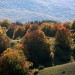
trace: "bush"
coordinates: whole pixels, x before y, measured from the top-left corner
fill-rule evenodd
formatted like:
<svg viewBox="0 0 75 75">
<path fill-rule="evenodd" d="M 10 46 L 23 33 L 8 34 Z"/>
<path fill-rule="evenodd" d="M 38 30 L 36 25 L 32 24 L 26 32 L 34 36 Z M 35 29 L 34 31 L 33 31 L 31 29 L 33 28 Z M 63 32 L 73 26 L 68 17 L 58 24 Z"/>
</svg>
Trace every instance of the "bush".
<svg viewBox="0 0 75 75">
<path fill-rule="evenodd" d="M 31 66 L 31 63 L 29 62 L 27 62 L 27 60 L 23 53 L 23 51 L 19 50 L 7 49 L 7 50 L 3 52 L 0 65 L 0 74 L 3 75 L 26 75 L 28 72 L 29 66 Z"/>
<path fill-rule="evenodd" d="M 40 65 L 49 66 L 51 65 L 50 50 L 50 43 L 48 39 L 46 37 L 42 31 L 36 30 L 37 31 L 33 31 L 29 33 L 28 33 L 24 36 L 23 41 L 24 48 L 27 48 L 24 50 L 28 50 L 23 52 L 28 52 L 28 59 L 33 62 L 35 67 L 38 67 L 39 65 L 40 63 Z"/>
<path fill-rule="evenodd" d="M 10 47 L 10 41 L 8 37 L 7 36 L 0 33 L 0 53 L 1 53 L 9 47 Z"/>
<path fill-rule="evenodd" d="M 56 38 L 55 51 L 55 57 L 54 55 L 55 63 L 54 61 L 55 65 L 58 64 L 68 63 L 69 62 L 71 58 L 70 59 L 71 51 L 71 45 L 70 47 L 71 44 L 70 31 L 67 29 L 63 27 L 61 28 L 59 28 L 56 34 Z"/>
</svg>

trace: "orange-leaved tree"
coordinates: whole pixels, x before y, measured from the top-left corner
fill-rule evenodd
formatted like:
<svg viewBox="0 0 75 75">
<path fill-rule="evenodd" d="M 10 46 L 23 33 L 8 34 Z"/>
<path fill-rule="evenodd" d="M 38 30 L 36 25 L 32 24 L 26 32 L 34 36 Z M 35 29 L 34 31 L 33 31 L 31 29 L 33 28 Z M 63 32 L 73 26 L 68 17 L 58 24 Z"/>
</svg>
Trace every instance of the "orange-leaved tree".
<svg viewBox="0 0 75 75">
<path fill-rule="evenodd" d="M 40 25 L 39 28 L 39 29 L 43 31 L 47 37 L 54 37 L 56 32 L 56 28 L 55 25 L 57 23 L 53 24 L 55 23 L 42 23 L 41 27 Z"/>
<path fill-rule="evenodd" d="M 1 53 L 9 47 L 10 47 L 10 39 L 5 35 L 1 33 L 0 34 L 0 53 Z"/>
<path fill-rule="evenodd" d="M 0 65 L 0 74 L 3 75 L 27 75 L 28 72 L 29 74 L 29 66 L 33 65 L 32 64 L 31 62 L 28 62 L 22 50 L 16 50 L 8 48 L 7 50 L 2 53 L 2 55 Z"/>
<path fill-rule="evenodd" d="M 71 42 L 70 31 L 66 28 L 62 26 L 63 27 L 59 27 L 57 31 L 56 35 L 55 39 L 56 38 L 55 51 L 55 64 L 61 64 L 66 63 L 70 61 L 71 47 Z"/>
<path fill-rule="evenodd" d="M 23 26 L 18 26 L 14 31 L 13 37 L 14 39 L 21 38 L 25 35 L 25 27 Z"/>
<path fill-rule="evenodd" d="M 32 31 L 26 34 L 23 38 L 23 45 L 26 49 L 23 51 L 28 53 L 28 59 L 34 63 L 34 67 L 38 67 L 39 65 L 50 66 L 51 64 L 50 51 L 50 44 L 49 40 L 48 40 L 43 32 L 38 30 L 33 30 L 35 31 Z M 28 51 L 25 51 L 26 50 Z"/>
</svg>

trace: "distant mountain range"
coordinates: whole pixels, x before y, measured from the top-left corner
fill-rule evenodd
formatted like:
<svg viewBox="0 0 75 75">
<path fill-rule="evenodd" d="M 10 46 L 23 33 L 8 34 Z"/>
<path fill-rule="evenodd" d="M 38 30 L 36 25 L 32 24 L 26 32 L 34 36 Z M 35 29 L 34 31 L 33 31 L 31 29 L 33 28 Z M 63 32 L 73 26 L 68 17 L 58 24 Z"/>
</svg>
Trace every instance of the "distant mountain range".
<svg viewBox="0 0 75 75">
<path fill-rule="evenodd" d="M 10 19 L 12 21 L 17 21 L 24 22 L 38 20 L 52 20 L 64 22 L 67 21 L 72 21 L 75 17 L 75 0 L 0 0 L 0 20 L 6 19 Z"/>
</svg>

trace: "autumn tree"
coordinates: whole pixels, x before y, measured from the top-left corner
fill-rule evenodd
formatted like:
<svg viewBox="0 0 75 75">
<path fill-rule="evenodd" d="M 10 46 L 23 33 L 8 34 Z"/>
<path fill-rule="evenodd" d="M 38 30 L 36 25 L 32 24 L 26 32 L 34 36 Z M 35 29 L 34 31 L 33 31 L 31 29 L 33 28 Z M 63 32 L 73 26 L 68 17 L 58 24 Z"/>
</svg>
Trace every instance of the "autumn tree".
<svg viewBox="0 0 75 75">
<path fill-rule="evenodd" d="M 60 27 L 62 28 L 58 28 L 58 30 L 56 34 L 56 38 L 55 36 L 56 40 L 55 49 L 55 64 L 61 64 L 66 63 L 70 61 L 71 49 L 71 45 L 70 47 L 71 44 L 70 31 L 64 27 Z"/>
<path fill-rule="evenodd" d="M 50 36 L 50 32 L 51 26 L 49 25 L 44 25 L 44 27 L 42 29 L 43 33 L 44 32 L 46 36 Z"/>
<path fill-rule="evenodd" d="M 30 23 L 26 23 L 25 26 L 25 34 L 26 34 L 28 30 L 31 26 L 31 24 Z"/>
<path fill-rule="evenodd" d="M 72 28 L 71 28 L 75 33 L 75 19 L 72 23 Z"/>
<path fill-rule="evenodd" d="M 10 39 L 5 35 L 1 33 L 0 34 L 0 53 L 1 53 L 9 47 L 10 47 Z"/>
<path fill-rule="evenodd" d="M 71 27 L 71 22 L 66 22 L 62 24 L 64 25 L 63 26 L 69 29 L 70 31 Z"/>
<path fill-rule="evenodd" d="M 46 36 L 50 36 L 51 26 L 49 23 L 43 23 L 40 29 L 44 32 Z"/>
<path fill-rule="evenodd" d="M 13 37 L 15 39 L 19 37 L 22 38 L 25 34 L 25 27 L 23 26 L 16 28 L 14 32 Z"/>
<path fill-rule="evenodd" d="M 55 29 L 54 23 L 42 23 L 41 27 L 40 25 L 39 28 L 39 29 L 43 31 L 47 37 L 54 37 L 56 32 L 56 27 Z"/>
<path fill-rule="evenodd" d="M 37 30 L 38 30 L 39 25 L 37 24 L 32 24 L 28 30 L 27 32 L 31 32 Z"/>
<path fill-rule="evenodd" d="M 10 21 L 6 19 L 6 20 L 1 21 L 1 27 L 6 27 L 7 29 L 10 23 Z"/>
<path fill-rule="evenodd" d="M 13 38 L 14 31 L 17 27 L 18 26 L 14 23 L 13 23 L 11 24 L 10 24 L 6 33 L 8 37 Z"/>
<path fill-rule="evenodd" d="M 3 75 L 28 75 L 29 71 L 29 67 L 33 64 L 32 63 L 27 61 L 26 56 L 25 58 L 24 54 L 22 50 L 16 50 L 8 48 L 7 50 L 2 53 L 2 55 L 0 65 L 0 74 Z"/>
<path fill-rule="evenodd" d="M 32 61 L 34 63 L 34 67 L 38 67 L 40 65 L 49 66 L 53 65 L 51 63 L 50 50 L 50 43 L 48 39 L 46 37 L 43 32 L 38 30 L 33 30 L 35 31 L 32 31 L 26 34 L 23 38 L 23 45 L 25 49 L 24 52 L 25 54 L 27 52 L 28 54 L 28 60 Z M 27 51 L 26 51 L 26 50 L 27 50 Z"/>
</svg>

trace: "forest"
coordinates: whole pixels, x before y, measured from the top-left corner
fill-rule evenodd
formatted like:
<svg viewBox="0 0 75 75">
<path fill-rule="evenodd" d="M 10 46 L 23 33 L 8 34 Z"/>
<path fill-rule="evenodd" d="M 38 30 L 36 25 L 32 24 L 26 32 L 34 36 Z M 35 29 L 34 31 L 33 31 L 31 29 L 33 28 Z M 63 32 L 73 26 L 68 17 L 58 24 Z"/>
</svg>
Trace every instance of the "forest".
<svg viewBox="0 0 75 75">
<path fill-rule="evenodd" d="M 63 23 L 55 21 L 48 20 L 38 21 L 34 21 L 23 23 L 16 21 L 18 22 L 10 22 L 10 21 L 6 19 L 7 20 L 1 20 L 0 23 L 0 75 L 37 75 L 39 71 L 45 68 L 49 67 L 53 67 L 57 65 L 60 65 L 75 61 L 75 20 L 74 20 L 71 22 L 65 22 Z"/>
</svg>

